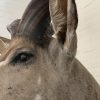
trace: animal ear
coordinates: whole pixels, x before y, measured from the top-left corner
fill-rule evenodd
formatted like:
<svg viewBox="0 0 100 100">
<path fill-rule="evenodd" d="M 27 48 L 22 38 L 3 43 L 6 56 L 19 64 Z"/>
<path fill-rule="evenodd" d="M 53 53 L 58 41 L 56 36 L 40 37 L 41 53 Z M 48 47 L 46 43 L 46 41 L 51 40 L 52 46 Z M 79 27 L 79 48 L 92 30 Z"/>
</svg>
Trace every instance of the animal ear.
<svg viewBox="0 0 100 100">
<path fill-rule="evenodd" d="M 53 28 L 58 40 L 63 46 L 63 47 L 67 52 L 68 56 L 72 58 L 75 56 L 77 47 L 77 41 L 76 30 L 78 22 L 77 12 L 75 0 L 50 0 L 49 3 L 50 14 L 52 22 L 52 24 Z"/>
<path fill-rule="evenodd" d="M 22 17 L 20 24 L 18 28 L 18 32 L 17 35 L 26 36 L 30 38 L 36 42 L 41 43 L 39 44 L 43 44 L 44 41 L 46 44 L 46 40 L 48 40 L 47 36 L 48 37 L 46 33 L 48 28 L 50 25 L 50 21 L 49 6 L 49 0 L 31 0 L 31 1 L 25 11 Z"/>
<path fill-rule="evenodd" d="M 20 19 L 17 19 L 12 22 L 10 23 L 12 24 L 7 25 L 7 30 L 11 33 L 11 37 L 13 37 L 17 32 L 18 26 L 20 22 Z"/>
</svg>

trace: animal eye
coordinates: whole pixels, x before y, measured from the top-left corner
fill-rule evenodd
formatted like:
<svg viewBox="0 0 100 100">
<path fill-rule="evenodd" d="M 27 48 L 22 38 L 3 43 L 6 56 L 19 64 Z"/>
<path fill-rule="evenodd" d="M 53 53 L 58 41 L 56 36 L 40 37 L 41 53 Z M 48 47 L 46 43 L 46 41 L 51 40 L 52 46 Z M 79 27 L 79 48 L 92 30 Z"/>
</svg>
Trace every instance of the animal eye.
<svg viewBox="0 0 100 100">
<path fill-rule="evenodd" d="M 12 62 L 13 64 L 24 63 L 28 62 L 33 56 L 33 54 L 32 53 L 22 52 L 23 53 L 16 54 L 16 55 L 12 60 Z"/>
</svg>

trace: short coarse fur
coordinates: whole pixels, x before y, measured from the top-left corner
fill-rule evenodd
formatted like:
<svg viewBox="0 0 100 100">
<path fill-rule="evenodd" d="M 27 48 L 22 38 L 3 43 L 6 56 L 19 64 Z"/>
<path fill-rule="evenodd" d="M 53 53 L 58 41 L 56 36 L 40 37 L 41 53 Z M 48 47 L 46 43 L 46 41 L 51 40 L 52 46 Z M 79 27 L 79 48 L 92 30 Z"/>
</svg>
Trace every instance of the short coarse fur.
<svg viewBox="0 0 100 100">
<path fill-rule="evenodd" d="M 15 27 L 14 33 L 11 40 L 10 44 L 0 58 L 1 58 L 0 63 L 0 100 L 100 100 L 100 87 L 99 85 L 93 77 L 85 68 L 75 57 L 77 49 L 77 41 L 76 30 L 78 22 L 78 19 L 76 5 L 74 0 L 43 0 L 32 0 L 26 10 L 22 18 L 16 25 L 17 29 L 17 31 Z M 56 34 L 57 38 L 54 38 L 50 35 L 54 33 Z M 50 23 L 50 18 L 51 20 L 51 26 Z M 49 34 L 49 32 L 53 32 L 52 33 Z M 10 32 L 13 32 L 13 31 L 10 30 Z M 15 25 L 14 23 L 12 26 Z"/>
</svg>

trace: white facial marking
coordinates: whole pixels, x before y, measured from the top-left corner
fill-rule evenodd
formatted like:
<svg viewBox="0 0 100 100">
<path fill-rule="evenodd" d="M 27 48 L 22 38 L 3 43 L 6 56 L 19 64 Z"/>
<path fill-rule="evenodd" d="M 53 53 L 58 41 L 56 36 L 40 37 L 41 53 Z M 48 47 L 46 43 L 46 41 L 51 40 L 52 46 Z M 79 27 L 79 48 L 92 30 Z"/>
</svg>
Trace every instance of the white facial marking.
<svg viewBox="0 0 100 100">
<path fill-rule="evenodd" d="M 42 96 L 38 94 L 37 94 L 35 98 L 35 100 L 42 100 Z"/>
<path fill-rule="evenodd" d="M 39 86 L 41 83 L 41 76 L 39 76 L 38 80 L 37 84 L 38 83 Z"/>
</svg>

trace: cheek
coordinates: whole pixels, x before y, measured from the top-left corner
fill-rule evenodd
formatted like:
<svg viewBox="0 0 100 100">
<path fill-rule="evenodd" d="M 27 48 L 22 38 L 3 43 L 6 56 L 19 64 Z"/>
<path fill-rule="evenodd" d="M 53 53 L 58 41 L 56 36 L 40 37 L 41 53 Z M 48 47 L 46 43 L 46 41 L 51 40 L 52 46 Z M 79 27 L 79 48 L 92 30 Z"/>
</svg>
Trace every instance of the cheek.
<svg viewBox="0 0 100 100">
<path fill-rule="evenodd" d="M 35 95 L 32 94 L 35 94 L 37 81 L 34 80 L 36 80 L 36 76 L 34 72 L 34 70 L 28 69 L 22 69 L 19 71 L 16 70 L 16 68 L 7 67 L 3 66 L 2 70 L 0 70 L 0 100 L 3 100 L 1 99 L 2 95 L 4 97 L 8 96 L 8 95 L 12 97 L 17 95 L 18 97 L 23 98 L 21 97 L 26 98 L 28 98 Z M 28 95 L 30 97 L 27 97 L 27 93 Z M 39 79 L 38 82 L 40 81 Z M 23 100 L 25 99 L 20 99 Z M 9 100 L 8 98 L 7 100 Z M 15 100 L 14 98 L 13 100 Z"/>
</svg>

